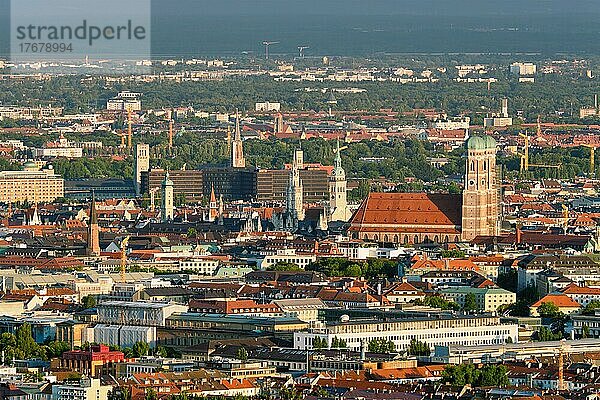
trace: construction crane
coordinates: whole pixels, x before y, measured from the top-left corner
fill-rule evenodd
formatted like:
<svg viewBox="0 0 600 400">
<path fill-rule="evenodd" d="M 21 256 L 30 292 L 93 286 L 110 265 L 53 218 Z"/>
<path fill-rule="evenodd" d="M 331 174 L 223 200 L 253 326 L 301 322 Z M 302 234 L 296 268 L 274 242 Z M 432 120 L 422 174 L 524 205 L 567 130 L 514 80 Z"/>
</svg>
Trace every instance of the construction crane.
<svg viewBox="0 0 600 400">
<path fill-rule="evenodd" d="M 563 339 L 558 349 L 558 390 L 563 391 L 567 390 L 565 383 L 564 376 L 564 367 L 565 357 L 568 351 L 568 347 L 565 339 Z"/>
<path fill-rule="evenodd" d="M 268 60 L 269 58 L 269 47 L 272 45 L 279 44 L 279 42 L 277 41 L 263 41 L 263 45 L 265 46 L 265 59 Z"/>
<path fill-rule="evenodd" d="M 126 282 L 125 281 L 125 277 L 127 261 L 127 252 L 126 254 L 127 247 L 130 237 L 126 235 L 121 242 L 121 255 L 120 274 L 120 278 L 122 283 Z"/>
<path fill-rule="evenodd" d="M 168 142 L 168 148 L 170 153 L 172 152 L 173 144 L 173 126 L 174 122 L 173 119 L 170 119 L 169 122 Z"/>
<path fill-rule="evenodd" d="M 590 149 L 589 171 L 590 175 L 594 175 L 595 173 L 595 146 L 583 144 L 582 147 L 585 147 Z"/>
<path fill-rule="evenodd" d="M 127 110 L 128 122 L 128 129 L 127 133 L 128 137 L 127 148 L 130 149 L 131 149 L 132 145 L 132 114 L 130 109 Z"/>
<path fill-rule="evenodd" d="M 304 50 L 311 48 L 308 46 L 298 46 L 299 53 L 299 57 L 302 58 L 304 58 Z"/>
<path fill-rule="evenodd" d="M 336 149 L 333 150 L 333 153 L 336 154 L 344 150 L 348 149 L 348 147 L 349 146 L 345 145 L 341 147 L 339 145 L 339 136 L 337 140 L 337 145 Z"/>
<path fill-rule="evenodd" d="M 529 161 L 529 137 L 526 132 L 525 134 L 519 133 L 519 136 L 525 139 L 524 154 L 517 154 L 521 157 L 520 168 L 521 173 L 528 171 L 530 167 L 545 168 L 550 168 L 559 169 L 561 166 L 561 164 L 554 165 L 546 164 L 531 164 Z"/>
</svg>

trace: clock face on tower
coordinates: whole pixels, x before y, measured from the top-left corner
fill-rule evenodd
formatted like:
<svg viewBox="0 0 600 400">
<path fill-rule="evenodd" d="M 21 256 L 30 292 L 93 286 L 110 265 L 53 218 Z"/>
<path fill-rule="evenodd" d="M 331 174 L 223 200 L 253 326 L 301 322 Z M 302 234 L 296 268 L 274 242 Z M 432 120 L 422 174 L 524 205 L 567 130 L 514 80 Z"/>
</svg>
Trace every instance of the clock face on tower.
<svg viewBox="0 0 600 400">
<path fill-rule="evenodd" d="M 471 187 L 475 186 L 475 182 L 474 180 L 470 180 L 469 182 L 469 186 Z"/>
</svg>

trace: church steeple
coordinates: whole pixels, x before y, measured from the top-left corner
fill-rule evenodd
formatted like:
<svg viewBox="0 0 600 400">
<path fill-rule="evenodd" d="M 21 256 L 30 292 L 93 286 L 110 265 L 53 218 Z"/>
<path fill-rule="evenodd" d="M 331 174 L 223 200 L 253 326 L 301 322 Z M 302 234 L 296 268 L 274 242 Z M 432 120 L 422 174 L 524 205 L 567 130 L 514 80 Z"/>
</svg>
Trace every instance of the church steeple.
<svg viewBox="0 0 600 400">
<path fill-rule="evenodd" d="M 498 194 L 496 184 L 496 158 L 497 144 L 491 136 L 473 136 L 467 140 L 467 154 L 465 180 L 465 188 L 463 192 L 462 217 L 462 240 L 469 241 L 478 236 L 496 236 L 498 232 Z"/>
<path fill-rule="evenodd" d="M 241 136 L 240 121 L 239 113 L 236 108 L 236 121 L 234 139 L 231 148 L 231 166 L 234 168 L 245 168 L 245 160 L 243 150 L 243 145 Z"/>
<path fill-rule="evenodd" d="M 296 149 L 294 153 L 294 157 L 290 174 L 287 196 L 286 209 L 287 213 L 293 217 L 296 221 L 304 219 L 303 194 L 303 188 L 302 181 L 300 177 L 300 170 L 304 167 L 303 152 L 301 149 Z"/>
<path fill-rule="evenodd" d="M 90 208 L 90 214 L 88 228 L 88 232 L 87 249 L 88 255 L 93 256 L 99 256 L 101 251 L 100 249 L 99 236 L 99 228 L 97 214 L 95 199 L 95 193 L 96 192 L 92 191 L 92 196 Z"/>
<path fill-rule="evenodd" d="M 329 178 L 329 183 L 330 201 L 329 205 L 331 221 L 342 221 L 346 222 L 350 217 L 347 202 L 347 184 L 345 172 L 342 166 L 341 154 L 341 150 L 338 137 L 335 153 L 334 167 Z"/>
<path fill-rule="evenodd" d="M 211 188 L 211 192 L 209 204 L 209 221 L 215 221 L 218 215 L 218 207 L 217 200 L 214 189 L 214 185 L 212 185 Z"/>
<path fill-rule="evenodd" d="M 162 203 L 162 218 L 163 222 L 173 221 L 174 215 L 174 186 L 173 182 L 170 178 L 168 169 L 166 172 L 164 181 L 162 183 L 162 196 L 163 194 Z"/>
</svg>

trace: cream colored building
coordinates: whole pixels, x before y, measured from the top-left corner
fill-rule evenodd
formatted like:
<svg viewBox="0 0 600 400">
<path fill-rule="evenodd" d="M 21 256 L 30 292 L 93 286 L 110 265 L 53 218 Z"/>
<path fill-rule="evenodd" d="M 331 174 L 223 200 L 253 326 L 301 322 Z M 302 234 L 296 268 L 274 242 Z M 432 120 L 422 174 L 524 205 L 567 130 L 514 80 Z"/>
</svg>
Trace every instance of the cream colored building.
<svg viewBox="0 0 600 400">
<path fill-rule="evenodd" d="M 283 299 L 274 301 L 275 304 L 281 308 L 285 315 L 285 316 L 298 318 L 300 321 L 309 322 L 317 321 L 319 316 L 319 310 L 326 308 L 326 306 L 319 298 L 302 298 L 300 299 Z"/>
<path fill-rule="evenodd" d="M 442 289 L 442 295 L 447 299 L 455 302 L 461 306 L 464 306 L 466 296 L 470 294 L 474 294 L 477 307 L 475 311 L 496 312 L 499 307 L 509 305 L 516 302 L 516 294 L 501 288 L 483 288 L 461 287 Z"/>
<path fill-rule="evenodd" d="M 352 320 L 331 322 L 300 332 L 294 332 L 294 348 L 304 350 L 313 348 L 314 338 L 324 339 L 330 347 L 334 337 L 345 340 L 348 349 L 359 352 L 362 346 L 375 339 L 385 339 L 393 342 L 396 347 L 396 351 L 405 351 L 409 346 L 412 339 L 422 341 L 428 344 L 432 349 L 436 346 L 463 345 L 484 345 L 505 343 L 509 337 L 513 342 L 518 342 L 518 324 L 502 324 L 499 317 L 489 316 L 468 316 L 457 315 L 426 318 L 421 317 L 411 318 L 392 319 L 388 321 L 373 320 Z"/>
<path fill-rule="evenodd" d="M 35 203 L 42 202 L 51 202 L 61 197 L 64 197 L 64 179 L 51 170 L 33 171 L 30 170 L 26 171 L 0 171 L 0 202 L 6 203 L 27 201 Z"/>
</svg>

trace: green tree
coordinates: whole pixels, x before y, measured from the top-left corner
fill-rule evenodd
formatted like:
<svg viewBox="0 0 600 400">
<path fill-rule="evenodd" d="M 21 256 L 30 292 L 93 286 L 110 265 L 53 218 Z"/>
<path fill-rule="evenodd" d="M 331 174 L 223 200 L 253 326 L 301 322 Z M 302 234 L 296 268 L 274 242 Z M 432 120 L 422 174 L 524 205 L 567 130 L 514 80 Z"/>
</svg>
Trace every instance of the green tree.
<svg viewBox="0 0 600 400">
<path fill-rule="evenodd" d="M 428 344 L 426 343 L 413 338 L 410 342 L 408 350 L 408 354 L 410 355 L 417 356 L 430 356 L 431 354 L 431 350 Z"/>
<path fill-rule="evenodd" d="M 53 341 L 48 343 L 45 347 L 46 351 L 46 355 L 48 358 L 52 358 L 59 357 L 65 352 L 71 350 L 71 348 L 70 344 L 66 342 L 57 341 Z"/>
<path fill-rule="evenodd" d="M 188 237 L 186 238 L 192 238 L 196 239 L 197 237 L 197 232 L 196 228 L 190 227 L 187 232 L 186 236 Z"/>
<path fill-rule="evenodd" d="M 451 249 L 453 250 L 442 250 L 440 255 L 444 258 L 464 258 L 465 256 L 465 252 L 461 250 L 455 249 Z"/>
<path fill-rule="evenodd" d="M 368 344 L 368 351 L 372 353 L 391 353 L 396 351 L 396 347 L 393 341 L 382 338 L 380 339 L 372 339 Z"/>
<path fill-rule="evenodd" d="M 158 396 L 156 391 L 152 388 L 148 388 L 146 392 L 144 398 L 144 400 L 158 400 Z"/>
<path fill-rule="evenodd" d="M 592 300 L 586 305 L 583 311 L 584 314 L 589 315 L 593 315 L 595 312 L 595 310 L 600 309 L 600 301 L 598 300 Z"/>
<path fill-rule="evenodd" d="M 272 271 L 280 271 L 295 272 L 302 271 L 302 267 L 301 269 L 297 264 L 286 262 L 279 262 L 267 268 L 267 270 Z"/>
<path fill-rule="evenodd" d="M 164 358 L 168 356 L 168 352 L 166 348 L 160 345 L 156 347 L 155 356 L 156 354 L 156 356 Z"/>
<path fill-rule="evenodd" d="M 31 325 L 26 323 L 17 328 L 15 336 L 16 338 L 16 346 L 19 353 L 22 357 L 26 359 L 31 358 L 39 354 L 39 346 L 33 338 L 32 333 Z"/>
<path fill-rule="evenodd" d="M 472 364 L 463 364 L 459 365 L 447 365 L 442 373 L 443 381 L 452 385 L 461 387 L 468 384 L 475 387 L 486 386 L 491 386 L 500 387 L 509 385 L 507 366 L 501 365 L 486 365 L 480 368 Z"/>
<path fill-rule="evenodd" d="M 549 329 L 545 327 L 542 327 L 532 335 L 532 340 L 541 342 L 546 341 L 553 341 L 560 340 L 564 338 L 564 336 L 562 332 L 554 332 Z"/>
<path fill-rule="evenodd" d="M 302 393 L 291 386 L 287 386 L 282 388 L 279 390 L 279 397 L 283 400 L 301 400 L 303 397 Z"/>
<path fill-rule="evenodd" d="M 93 308 L 96 306 L 97 302 L 96 297 L 93 295 L 88 295 L 84 297 L 81 300 L 82 307 L 85 309 Z"/>
<path fill-rule="evenodd" d="M 237 350 L 236 355 L 237 359 L 238 359 L 244 362 L 248 360 L 248 351 L 243 347 L 241 347 Z"/>
<path fill-rule="evenodd" d="M 558 306 L 553 303 L 549 302 L 543 302 L 537 309 L 538 314 L 542 317 L 545 318 L 559 318 L 563 316 L 563 315 Z"/>
<path fill-rule="evenodd" d="M 313 349 L 318 350 L 326 349 L 328 348 L 328 344 L 326 339 L 318 337 L 315 337 L 313 340 Z"/>
<path fill-rule="evenodd" d="M 148 343 L 140 341 L 137 341 L 133 346 L 132 351 L 134 356 L 137 357 L 141 357 L 145 356 L 149 354 L 150 347 Z"/>
<path fill-rule="evenodd" d="M 474 293 L 468 293 L 465 297 L 464 303 L 462 308 L 464 312 L 474 311 L 478 309 L 477 304 L 476 297 Z"/>
<path fill-rule="evenodd" d="M 345 340 L 344 339 L 340 339 L 336 337 L 335 337 L 332 339 L 332 343 L 331 348 L 334 349 L 339 349 L 346 348 L 347 346 L 347 344 Z"/>
<path fill-rule="evenodd" d="M 589 338 L 590 336 L 590 330 L 588 326 L 584 324 L 582 328 L 582 338 Z"/>
</svg>

